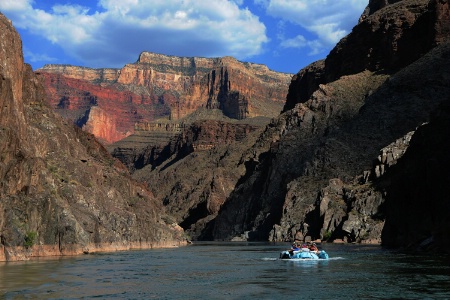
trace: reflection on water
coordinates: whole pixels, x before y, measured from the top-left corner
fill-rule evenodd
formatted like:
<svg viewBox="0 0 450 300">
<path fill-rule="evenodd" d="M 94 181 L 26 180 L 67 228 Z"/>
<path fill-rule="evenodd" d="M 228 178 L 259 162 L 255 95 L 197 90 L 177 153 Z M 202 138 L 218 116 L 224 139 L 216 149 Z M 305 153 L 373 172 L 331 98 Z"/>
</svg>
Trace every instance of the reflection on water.
<svg viewBox="0 0 450 300">
<path fill-rule="evenodd" d="M 257 297 L 261 299 L 283 299 L 294 297 L 298 299 L 328 299 L 335 298 L 386 299 L 399 298 L 410 299 L 437 298 L 441 299 L 450 298 L 450 267 L 448 257 L 435 257 L 427 255 L 405 255 L 373 246 L 340 245 L 324 244 L 324 248 L 330 255 L 330 261 L 291 261 L 278 259 L 279 252 L 286 249 L 287 244 L 251 243 L 197 243 L 186 248 L 123 252 L 104 254 L 95 254 L 69 258 L 0 264 L 0 294 L 6 299 L 74 299 L 86 298 L 121 299 L 239 299 L 251 297 Z"/>
<path fill-rule="evenodd" d="M 30 261 L 18 262 L 0 262 L 0 292 L 12 290 L 25 286 L 37 286 L 42 284 L 42 278 L 57 271 L 57 270 L 61 264 L 61 259 L 56 258 L 54 259 L 38 259 Z M 48 278 L 50 283 L 52 278 Z"/>
</svg>

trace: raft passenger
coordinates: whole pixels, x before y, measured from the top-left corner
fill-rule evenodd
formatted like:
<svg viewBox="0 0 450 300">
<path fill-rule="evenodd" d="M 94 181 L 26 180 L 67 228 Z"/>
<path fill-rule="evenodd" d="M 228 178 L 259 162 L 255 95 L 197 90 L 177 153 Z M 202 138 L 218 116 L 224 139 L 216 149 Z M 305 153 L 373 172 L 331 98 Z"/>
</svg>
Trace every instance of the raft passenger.
<svg viewBox="0 0 450 300">
<path fill-rule="evenodd" d="M 310 245 L 309 246 L 309 250 L 313 252 L 318 253 L 319 251 L 315 243 L 314 242 Z"/>
</svg>

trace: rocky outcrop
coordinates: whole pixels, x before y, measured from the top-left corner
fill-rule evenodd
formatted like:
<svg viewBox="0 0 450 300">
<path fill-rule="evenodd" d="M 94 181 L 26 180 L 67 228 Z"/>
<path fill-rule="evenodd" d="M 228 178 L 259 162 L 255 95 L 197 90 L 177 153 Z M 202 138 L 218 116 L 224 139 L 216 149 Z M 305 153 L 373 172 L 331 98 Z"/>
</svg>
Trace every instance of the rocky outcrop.
<svg viewBox="0 0 450 300">
<path fill-rule="evenodd" d="M 450 164 L 448 156 L 449 147 L 450 109 L 450 102 L 448 98 L 432 115 L 429 122 L 418 128 L 412 138 L 408 150 L 397 164 L 387 171 L 386 178 L 382 183 L 386 190 L 386 222 L 381 236 L 384 244 L 397 247 L 414 247 L 421 250 L 435 250 L 446 252 L 450 245 L 449 232 L 450 226 L 449 171 Z"/>
<path fill-rule="evenodd" d="M 436 32 L 435 24 L 437 24 L 435 1 L 390 1 L 376 10 L 369 10 L 369 14 L 363 14 L 358 25 L 353 29 L 352 33 L 340 41 L 327 57 L 325 62 L 326 80 L 328 82 L 336 79 L 343 75 L 358 73 L 364 70 L 375 71 L 379 70 L 384 72 L 393 73 L 410 64 L 425 54 L 435 46 L 440 33 Z"/>
<path fill-rule="evenodd" d="M 11 149 L 17 148 L 17 136 L 23 136 L 26 134 L 25 129 L 26 125 L 23 110 L 22 96 L 23 74 L 26 70 L 25 65 L 16 63 L 23 61 L 22 44 L 15 31 L 11 29 L 12 25 L 10 21 L 2 16 L 0 25 L 6 30 L 2 30 L 0 34 L 2 45 L 0 49 L 1 92 L 0 106 L 1 114 L 0 124 L 4 127 L 8 125 L 15 130 L 7 133 L 11 135 Z"/>
<path fill-rule="evenodd" d="M 157 98 L 150 96 L 137 94 L 126 90 L 121 90 L 108 86 L 111 78 L 102 73 L 98 74 L 93 70 L 82 68 L 77 72 L 76 68 L 64 66 L 60 69 L 65 72 L 73 72 L 72 78 L 58 74 L 43 72 L 38 73 L 43 81 L 47 95 L 51 105 L 59 114 L 95 136 L 106 144 L 118 141 L 134 133 L 134 125 L 143 119 L 148 120 L 153 120 L 157 117 L 168 114 L 169 110 L 159 103 Z M 81 79 L 83 75 L 91 80 Z"/>
<path fill-rule="evenodd" d="M 186 243 L 182 230 L 164 211 L 162 205 L 156 202 L 151 192 L 131 179 L 124 166 L 108 154 L 105 148 L 97 142 L 93 135 L 85 133 L 56 115 L 48 104 L 42 82 L 23 61 L 20 37 L 8 20 L 0 14 L 0 127 L 0 261 L 11 260 L 22 260 L 38 256 L 50 256 L 71 255 L 90 252 L 181 245 Z"/>
<path fill-rule="evenodd" d="M 275 117 L 279 113 L 284 102 L 291 75 L 272 71 L 262 65 L 240 62 L 231 57 L 215 58 L 184 58 L 143 52 L 136 63 L 126 65 L 121 69 L 93 69 L 63 65 L 48 65 L 36 72 L 45 79 L 44 83 L 52 105 L 65 118 L 76 120 L 78 126 L 82 127 L 89 123 L 85 128 L 106 143 L 112 143 L 133 133 L 135 124 L 140 122 L 148 123 L 161 118 L 168 118 L 172 120 L 180 120 L 191 114 L 200 108 L 219 109 L 228 117 L 238 119 L 260 116 Z M 109 116 L 111 128 L 93 128 L 93 124 L 101 123 L 100 114 L 90 114 L 99 110 L 91 110 L 92 106 L 97 106 Z"/>
<path fill-rule="evenodd" d="M 169 145 L 173 139 L 180 134 L 187 125 L 182 122 L 175 122 L 160 119 L 153 122 L 141 122 L 135 124 L 135 133 L 119 141 L 108 146 L 109 152 L 116 158 L 126 165 L 130 172 L 134 172 L 136 169 L 140 169 L 146 166 L 146 164 L 151 164 L 154 168 L 157 162 L 170 156 L 171 148 Z"/>
<path fill-rule="evenodd" d="M 185 129 L 178 138 L 176 148 L 180 149 L 184 148 L 191 152 L 195 151 L 208 150 L 218 145 L 228 144 L 241 141 L 247 137 L 247 135 L 258 128 L 249 124 L 241 123 L 236 124 L 225 122 L 210 120 L 195 121 L 186 131 Z"/>
<path fill-rule="evenodd" d="M 439 156 L 446 150 L 445 143 L 429 143 L 437 149 L 412 150 L 418 133 L 428 132 L 428 138 L 437 142 L 444 130 L 432 134 L 433 114 L 440 116 L 436 124 L 445 124 L 445 112 L 438 113 L 449 101 L 450 86 L 448 82 L 449 56 L 447 7 L 447 1 L 370 1 L 368 8 L 351 34 L 342 40 L 324 61 L 309 66 L 294 77 L 290 87 L 284 113 L 270 124 L 251 149 L 244 153 L 239 165 L 246 167 L 245 173 L 213 221 L 203 230 L 212 239 L 289 240 L 308 237 L 325 239 L 377 243 L 394 246 L 405 246 L 432 240 L 435 245 L 448 245 L 448 199 L 445 184 L 438 187 L 432 181 L 441 182 L 446 176 L 445 165 L 447 160 Z M 433 207 L 428 210 L 419 202 L 429 198 L 433 199 Z M 414 223 L 412 216 L 418 217 L 420 213 L 425 215 L 424 222 Z M 406 182 L 418 182 L 418 187 L 411 188 Z M 410 156 L 419 161 L 427 156 L 427 162 L 415 163 Z M 431 195 L 418 191 L 422 188 Z M 438 168 L 434 174 L 431 166 Z M 424 172 L 428 176 L 425 183 Z M 407 212 L 403 218 L 403 208 Z"/>
<path fill-rule="evenodd" d="M 258 134 L 264 127 L 265 121 L 259 120 L 263 124 L 224 121 L 214 120 L 195 121 L 186 128 L 156 155 L 153 147 L 146 148 L 135 162 L 144 164 L 140 166 L 135 165 L 136 170 L 133 174 L 133 178 L 146 183 L 156 196 L 176 219 L 192 239 L 198 239 L 207 222 L 213 220 L 246 169 L 242 166 L 237 166 L 242 152 L 254 142 Z"/>
<path fill-rule="evenodd" d="M 309 99 L 313 92 L 319 88 L 319 85 L 325 83 L 324 76 L 324 59 L 313 63 L 301 70 L 297 74 L 293 76 L 289 88 L 287 97 L 286 102 L 282 111 L 286 111 L 294 108 L 296 103 L 301 103 L 305 102 Z"/>
<path fill-rule="evenodd" d="M 340 41 L 323 62 L 318 61 L 303 69 L 295 76 L 290 86 L 286 104 L 283 111 L 293 108 L 295 104 L 307 101 L 320 84 L 325 84 L 336 80 L 344 75 L 355 74 L 366 70 L 391 74 L 410 64 L 432 49 L 436 45 L 447 39 L 450 28 L 450 20 L 448 10 L 448 3 L 444 1 L 425 1 L 419 0 L 413 1 L 382 0 L 378 1 L 370 1 L 361 17 L 358 25 L 354 27 L 351 33 Z"/>
</svg>

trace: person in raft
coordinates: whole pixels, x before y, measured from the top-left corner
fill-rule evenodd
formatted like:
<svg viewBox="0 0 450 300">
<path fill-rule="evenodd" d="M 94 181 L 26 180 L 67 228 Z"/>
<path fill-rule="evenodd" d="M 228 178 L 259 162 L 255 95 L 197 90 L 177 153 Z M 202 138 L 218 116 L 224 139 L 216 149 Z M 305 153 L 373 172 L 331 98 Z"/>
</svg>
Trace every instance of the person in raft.
<svg viewBox="0 0 450 300">
<path fill-rule="evenodd" d="M 319 251 L 315 243 L 313 241 L 313 243 L 308 245 L 309 250 L 312 252 L 318 253 Z"/>
<path fill-rule="evenodd" d="M 294 251 L 299 251 L 300 249 L 295 241 L 292 245 L 291 249 L 289 249 L 289 251 L 291 254 L 291 256 Z"/>
</svg>

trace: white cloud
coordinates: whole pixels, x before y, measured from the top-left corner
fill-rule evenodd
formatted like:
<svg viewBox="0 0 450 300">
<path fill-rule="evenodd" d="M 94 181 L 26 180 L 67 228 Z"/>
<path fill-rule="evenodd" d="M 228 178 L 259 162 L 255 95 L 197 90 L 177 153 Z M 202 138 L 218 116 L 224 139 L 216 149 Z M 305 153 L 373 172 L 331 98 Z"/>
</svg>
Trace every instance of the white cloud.
<svg viewBox="0 0 450 300">
<path fill-rule="evenodd" d="M 51 57 L 45 54 L 40 54 L 34 53 L 28 50 L 29 49 L 24 49 L 24 55 L 27 60 L 31 62 L 56 62 L 57 60 L 57 58 Z"/>
<path fill-rule="evenodd" d="M 265 25 L 247 9 L 241 8 L 242 0 L 151 0 L 99 0 L 97 10 L 77 5 L 54 5 L 51 10 L 40 10 L 32 0 L 0 0 L 0 8 L 13 22 L 16 27 L 27 30 L 33 34 L 43 37 L 63 48 L 66 53 L 90 66 L 106 67 L 113 66 L 119 67 L 128 62 L 135 60 L 141 51 L 150 51 L 183 56 L 216 56 L 231 55 L 241 59 L 249 58 L 262 52 L 263 45 L 268 42 Z"/>
<path fill-rule="evenodd" d="M 305 37 L 301 35 L 299 35 L 294 38 L 290 39 L 286 39 L 281 42 L 281 47 L 286 48 L 302 48 L 306 46 L 307 46 L 307 41 Z"/>
<path fill-rule="evenodd" d="M 280 44 L 281 48 L 295 48 L 299 49 L 307 47 L 311 51 L 309 51 L 308 55 L 315 55 L 321 53 L 324 46 L 319 40 L 307 40 L 304 36 L 300 35 L 290 39 L 286 39 L 282 40 Z"/>
<path fill-rule="evenodd" d="M 333 46 L 343 37 L 350 32 L 352 28 L 356 23 L 359 17 L 368 3 L 368 0 L 268 0 L 254 0 L 255 4 L 263 5 L 269 15 L 282 19 L 300 27 L 315 35 L 318 39 L 313 41 L 311 45 L 319 46 L 320 44 L 325 47 Z M 296 38 L 288 38 L 283 42 L 285 47 L 290 44 L 294 44 Z"/>
<path fill-rule="evenodd" d="M 0 4 L 0 9 L 3 11 L 21 11 L 26 10 L 30 8 L 30 1 L 28 0 L 2 0 Z"/>
</svg>

